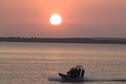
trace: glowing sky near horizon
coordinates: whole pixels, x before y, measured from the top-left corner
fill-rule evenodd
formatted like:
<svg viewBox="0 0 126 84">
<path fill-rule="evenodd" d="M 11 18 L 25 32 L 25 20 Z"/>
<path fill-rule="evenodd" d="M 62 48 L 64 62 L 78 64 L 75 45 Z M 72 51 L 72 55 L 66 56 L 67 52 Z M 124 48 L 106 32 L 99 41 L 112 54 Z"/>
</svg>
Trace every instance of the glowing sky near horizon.
<svg viewBox="0 0 126 84">
<path fill-rule="evenodd" d="M 12 36 L 31 37 L 81 37 L 117 37 L 126 38 L 126 0 L 0 0 L 0 37 L 5 36 L 5 37 Z M 63 20 L 62 24 L 55 26 L 51 25 L 49 20 L 51 15 L 55 13 L 59 14 L 61 15 Z"/>
</svg>

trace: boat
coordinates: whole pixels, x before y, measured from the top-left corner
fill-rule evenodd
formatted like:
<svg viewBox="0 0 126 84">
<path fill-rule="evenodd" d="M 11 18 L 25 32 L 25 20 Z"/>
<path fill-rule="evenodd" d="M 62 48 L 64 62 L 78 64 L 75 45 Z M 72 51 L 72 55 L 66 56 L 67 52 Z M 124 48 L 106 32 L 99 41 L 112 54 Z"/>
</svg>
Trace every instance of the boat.
<svg viewBox="0 0 126 84">
<path fill-rule="evenodd" d="M 61 78 L 66 81 L 83 81 L 84 79 L 84 75 L 85 71 L 81 65 L 78 65 L 70 69 L 67 73 L 68 74 L 58 73 Z"/>
</svg>

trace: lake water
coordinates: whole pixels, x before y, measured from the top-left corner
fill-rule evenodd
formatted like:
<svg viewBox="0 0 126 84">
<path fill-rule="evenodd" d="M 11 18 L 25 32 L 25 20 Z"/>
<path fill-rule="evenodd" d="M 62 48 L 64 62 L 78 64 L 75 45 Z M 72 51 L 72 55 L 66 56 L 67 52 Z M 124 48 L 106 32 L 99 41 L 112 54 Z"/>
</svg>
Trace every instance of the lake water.
<svg viewBox="0 0 126 84">
<path fill-rule="evenodd" d="M 85 76 L 85 82 L 77 82 L 73 84 L 125 84 L 126 84 L 126 45 L 112 44 L 85 44 L 65 43 L 67 44 L 61 43 L 14 43 L 16 42 L 10 43 L 4 42 L 0 42 L 0 84 L 67 84 L 72 84 L 74 83 L 72 82 L 63 82 L 57 74 L 58 72 L 62 72 L 65 73 L 72 67 L 76 65 L 83 65 L 86 71 Z"/>
</svg>

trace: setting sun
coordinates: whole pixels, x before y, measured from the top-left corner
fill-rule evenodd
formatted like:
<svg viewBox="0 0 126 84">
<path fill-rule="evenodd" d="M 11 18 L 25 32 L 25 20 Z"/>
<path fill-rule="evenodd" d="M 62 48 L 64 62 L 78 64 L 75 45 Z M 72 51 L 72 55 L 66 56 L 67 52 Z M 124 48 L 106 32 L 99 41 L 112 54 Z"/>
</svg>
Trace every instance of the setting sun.
<svg viewBox="0 0 126 84">
<path fill-rule="evenodd" d="M 57 14 L 52 14 L 54 15 L 51 15 L 50 19 L 50 23 L 54 25 L 58 25 L 62 23 L 62 17 L 61 16 Z"/>
</svg>

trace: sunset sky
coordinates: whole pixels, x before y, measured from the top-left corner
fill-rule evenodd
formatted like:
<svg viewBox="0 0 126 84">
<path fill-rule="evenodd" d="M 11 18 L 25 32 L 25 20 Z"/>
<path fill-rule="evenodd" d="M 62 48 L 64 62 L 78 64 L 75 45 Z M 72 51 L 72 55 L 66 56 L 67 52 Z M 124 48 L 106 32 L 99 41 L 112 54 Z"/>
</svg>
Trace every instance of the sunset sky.
<svg viewBox="0 0 126 84">
<path fill-rule="evenodd" d="M 126 0 L 0 0 L 0 37 L 18 37 L 16 36 L 25 37 L 47 37 L 51 38 L 76 37 L 109 37 L 126 38 Z M 49 20 L 52 14 L 53 14 L 55 13 L 59 14 L 62 18 L 63 19 L 62 24 L 56 26 L 51 24 Z"/>
</svg>

